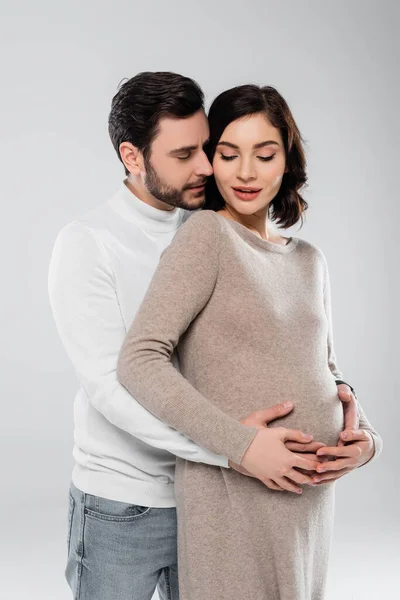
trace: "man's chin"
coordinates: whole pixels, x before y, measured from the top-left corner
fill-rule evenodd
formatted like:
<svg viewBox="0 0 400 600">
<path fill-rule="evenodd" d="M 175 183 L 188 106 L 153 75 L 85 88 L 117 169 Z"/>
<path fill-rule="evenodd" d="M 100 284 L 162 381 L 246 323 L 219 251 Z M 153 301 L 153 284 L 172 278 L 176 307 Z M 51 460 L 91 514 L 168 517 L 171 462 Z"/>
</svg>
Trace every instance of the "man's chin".
<svg viewBox="0 0 400 600">
<path fill-rule="evenodd" d="M 195 210 L 199 209 L 203 207 L 205 203 L 205 195 L 204 191 L 190 194 L 190 196 L 186 196 L 181 200 L 180 207 L 187 210 Z"/>
</svg>

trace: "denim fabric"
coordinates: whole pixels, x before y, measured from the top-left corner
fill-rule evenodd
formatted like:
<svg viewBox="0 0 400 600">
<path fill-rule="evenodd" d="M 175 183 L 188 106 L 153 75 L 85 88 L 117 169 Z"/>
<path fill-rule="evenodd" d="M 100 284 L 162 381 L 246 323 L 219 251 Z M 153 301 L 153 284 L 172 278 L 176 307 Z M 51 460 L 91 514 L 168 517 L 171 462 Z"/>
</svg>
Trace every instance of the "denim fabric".
<svg viewBox="0 0 400 600">
<path fill-rule="evenodd" d="M 73 600 L 151 600 L 156 587 L 161 600 L 179 600 L 177 569 L 177 528 L 175 508 L 149 508 L 110 500 L 84 493 L 71 484 L 69 494 L 68 533 L 67 537 L 68 555 L 66 578 L 73 593 Z"/>
</svg>

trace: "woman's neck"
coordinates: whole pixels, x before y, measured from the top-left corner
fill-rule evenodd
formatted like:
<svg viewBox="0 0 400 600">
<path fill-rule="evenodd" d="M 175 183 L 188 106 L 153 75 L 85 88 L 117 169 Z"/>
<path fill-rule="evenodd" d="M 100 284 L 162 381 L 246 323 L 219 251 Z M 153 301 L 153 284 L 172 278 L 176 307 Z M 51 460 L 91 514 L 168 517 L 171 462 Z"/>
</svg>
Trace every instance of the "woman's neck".
<svg viewBox="0 0 400 600">
<path fill-rule="evenodd" d="M 284 245 L 288 242 L 288 238 L 283 237 L 275 230 L 268 213 L 268 208 L 262 211 L 260 211 L 251 215 L 244 215 L 236 211 L 229 205 L 225 204 L 225 207 L 217 212 L 221 215 L 227 218 L 235 221 L 241 224 L 260 237 L 265 240 L 274 243 Z"/>
</svg>

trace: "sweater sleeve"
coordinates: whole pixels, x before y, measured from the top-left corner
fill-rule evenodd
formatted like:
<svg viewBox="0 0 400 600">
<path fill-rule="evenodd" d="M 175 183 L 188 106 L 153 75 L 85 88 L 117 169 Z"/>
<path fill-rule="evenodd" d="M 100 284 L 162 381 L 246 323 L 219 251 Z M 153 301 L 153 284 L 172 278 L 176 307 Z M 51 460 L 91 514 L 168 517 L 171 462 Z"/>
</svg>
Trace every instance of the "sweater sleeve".
<svg viewBox="0 0 400 600">
<path fill-rule="evenodd" d="M 343 379 L 343 376 L 337 365 L 336 355 L 334 350 L 333 337 L 332 315 L 330 281 L 329 273 L 325 257 L 323 257 L 325 270 L 324 293 L 324 300 L 325 310 L 328 322 L 328 334 L 327 339 L 328 361 L 329 367 L 336 380 L 337 379 Z M 381 454 L 383 443 L 382 438 L 372 426 L 367 417 L 359 401 L 357 400 L 358 411 L 359 415 L 359 428 L 368 431 L 371 435 L 373 439 L 375 450 L 374 454 L 368 463 L 377 458 Z"/>
<path fill-rule="evenodd" d="M 218 220 L 211 211 L 203 211 L 194 215 L 180 228 L 171 244 L 164 252 L 152 281 L 122 347 L 118 363 L 117 374 L 121 382 L 135 398 L 156 416 L 210 451 L 226 456 L 239 464 L 257 432 L 256 428 L 246 426 L 225 413 L 195 389 L 171 364 L 172 353 L 182 336 L 211 298 L 218 278 L 220 232 Z"/>
<path fill-rule="evenodd" d="M 108 253 L 92 230 L 80 223 L 74 222 L 62 230 L 57 238 L 52 255 L 49 272 L 49 294 L 52 310 L 60 337 L 90 402 L 110 423 L 152 447 L 162 449 L 187 460 L 225 467 L 229 465 L 226 457 L 216 455 L 200 447 L 188 438 L 158 419 L 141 405 L 118 381 L 116 372 L 118 355 L 126 334 L 126 329 L 119 305 L 114 274 Z"/>
</svg>

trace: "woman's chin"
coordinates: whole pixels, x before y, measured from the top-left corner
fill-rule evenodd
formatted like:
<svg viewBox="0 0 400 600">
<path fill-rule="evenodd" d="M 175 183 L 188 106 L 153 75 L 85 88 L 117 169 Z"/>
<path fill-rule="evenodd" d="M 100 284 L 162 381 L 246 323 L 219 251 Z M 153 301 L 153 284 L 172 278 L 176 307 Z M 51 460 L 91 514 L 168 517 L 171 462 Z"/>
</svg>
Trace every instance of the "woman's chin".
<svg viewBox="0 0 400 600">
<path fill-rule="evenodd" d="M 245 216 L 249 216 L 261 211 L 267 211 L 267 205 L 263 204 L 255 200 L 253 201 L 239 201 L 231 202 L 230 205 L 235 211 L 238 214 Z"/>
</svg>

